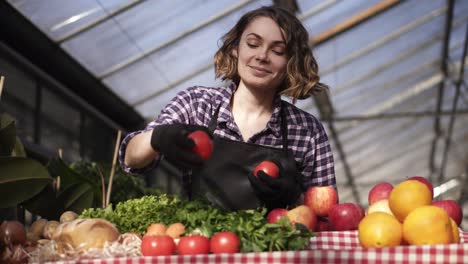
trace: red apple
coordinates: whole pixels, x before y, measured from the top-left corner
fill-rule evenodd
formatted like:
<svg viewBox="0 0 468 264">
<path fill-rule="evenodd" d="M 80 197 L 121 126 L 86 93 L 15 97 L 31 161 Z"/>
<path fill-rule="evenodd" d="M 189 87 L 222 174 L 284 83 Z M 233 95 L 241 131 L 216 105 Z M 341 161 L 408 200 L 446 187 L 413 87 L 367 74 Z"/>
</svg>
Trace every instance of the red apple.
<svg viewBox="0 0 468 264">
<path fill-rule="evenodd" d="M 382 200 L 388 199 L 391 191 L 393 189 L 393 185 L 387 182 L 381 182 L 372 187 L 373 188 L 369 191 L 368 198 L 368 204 L 371 205 L 376 202 Z"/>
<path fill-rule="evenodd" d="M 188 135 L 189 139 L 190 137 L 194 142 L 194 146 L 192 150 L 195 153 L 199 156 L 204 160 L 208 160 L 210 158 L 213 151 L 213 145 L 212 141 L 210 137 L 205 131 L 201 130 L 196 130 Z"/>
<path fill-rule="evenodd" d="M 458 227 L 461 224 L 463 215 L 461 206 L 456 201 L 452 200 L 438 200 L 440 201 L 435 201 L 431 204 L 438 207 L 439 207 L 445 210 L 450 217 L 454 220 Z"/>
<path fill-rule="evenodd" d="M 362 219 L 365 215 L 365 211 L 363 207 L 362 207 L 358 204 L 354 204 L 354 205 L 357 209 L 359 213 L 359 217 Z"/>
<path fill-rule="evenodd" d="M 341 204 L 337 204 L 332 207 L 329 213 L 329 220 L 331 228 L 336 231 L 357 230 L 358 225 L 363 217 L 363 209 L 359 205 L 352 203 L 343 203 Z"/>
<path fill-rule="evenodd" d="M 302 224 L 311 230 L 314 230 L 317 222 L 317 217 L 309 207 L 304 205 L 300 205 L 292 209 L 287 212 L 287 216 L 290 221 L 293 226 L 297 223 Z"/>
<path fill-rule="evenodd" d="M 413 176 L 408 179 L 409 180 L 416 180 L 426 185 L 429 189 L 432 195 L 432 198 L 434 195 L 433 186 L 431 182 L 426 178 L 422 176 Z"/>
<path fill-rule="evenodd" d="M 279 168 L 274 162 L 266 160 L 261 162 L 255 167 L 254 172 L 253 172 L 256 177 L 259 170 L 262 170 L 264 173 L 273 178 L 277 178 L 279 175 Z"/>
<path fill-rule="evenodd" d="M 307 189 L 304 196 L 304 205 L 308 206 L 317 216 L 321 216 L 323 217 L 328 216 L 330 210 L 334 205 L 338 203 L 338 196 L 337 192 L 335 188 L 331 186 L 312 186 Z"/>
<path fill-rule="evenodd" d="M 275 208 L 268 213 L 267 218 L 267 222 L 270 223 L 274 223 L 278 221 L 281 217 L 286 216 L 287 218 L 287 214 L 288 210 L 283 208 Z"/>
<path fill-rule="evenodd" d="M 314 230 L 315 232 L 319 232 L 328 231 L 330 230 L 329 222 L 328 221 L 323 219 L 319 219 L 317 222 L 316 226 Z"/>
<path fill-rule="evenodd" d="M 389 214 L 394 215 L 389 206 L 389 201 L 386 199 L 382 200 L 380 200 L 370 205 L 369 206 L 365 214 L 367 215 L 374 212 L 384 212 Z"/>
</svg>

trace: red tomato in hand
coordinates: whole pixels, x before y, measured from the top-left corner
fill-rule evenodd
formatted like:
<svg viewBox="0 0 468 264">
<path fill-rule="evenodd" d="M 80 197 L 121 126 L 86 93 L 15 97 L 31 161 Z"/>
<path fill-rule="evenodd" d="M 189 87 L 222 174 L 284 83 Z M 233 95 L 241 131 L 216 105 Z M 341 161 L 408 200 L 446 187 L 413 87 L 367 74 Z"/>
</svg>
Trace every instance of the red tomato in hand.
<svg viewBox="0 0 468 264">
<path fill-rule="evenodd" d="M 208 254 L 210 250 L 210 242 L 208 238 L 204 236 L 200 235 L 188 235 L 190 236 L 185 236 L 181 237 L 177 246 L 177 250 L 179 255 L 187 255 L 204 254 Z"/>
<path fill-rule="evenodd" d="M 210 241 L 211 252 L 216 254 L 217 253 L 234 253 L 239 252 L 240 246 L 240 239 L 235 233 L 226 231 L 227 232 L 219 232 L 213 235 Z"/>
<path fill-rule="evenodd" d="M 210 158 L 213 151 L 213 144 L 211 139 L 207 133 L 201 130 L 197 130 L 189 134 L 188 137 L 192 139 L 194 141 L 195 145 L 192 150 L 195 153 L 200 156 L 203 160 L 207 160 Z"/>
<path fill-rule="evenodd" d="M 260 170 L 261 170 L 269 176 L 273 178 L 277 178 L 279 175 L 279 169 L 277 165 L 274 162 L 270 161 L 262 161 L 255 167 L 254 171 L 254 175 L 257 176 L 257 172 Z"/>
<path fill-rule="evenodd" d="M 153 236 L 144 236 L 142 240 L 141 247 L 142 254 L 145 256 L 162 256 L 173 255 L 175 252 L 176 246 L 174 242 L 173 238 L 167 235 L 161 235 Z"/>
</svg>

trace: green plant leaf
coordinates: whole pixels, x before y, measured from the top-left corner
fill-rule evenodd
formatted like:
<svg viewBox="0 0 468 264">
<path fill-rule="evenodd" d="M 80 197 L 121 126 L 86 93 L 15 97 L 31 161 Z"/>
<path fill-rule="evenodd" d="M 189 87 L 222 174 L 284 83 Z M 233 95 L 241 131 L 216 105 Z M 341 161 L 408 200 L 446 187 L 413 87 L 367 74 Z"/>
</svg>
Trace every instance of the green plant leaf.
<svg viewBox="0 0 468 264">
<path fill-rule="evenodd" d="M 93 184 L 70 168 L 62 159 L 56 158 L 49 161 L 48 168 L 50 173 L 55 176 L 60 176 L 60 188 L 58 194 L 59 196 L 69 188 L 75 185 L 82 183 L 86 183 Z"/>
<path fill-rule="evenodd" d="M 94 199 L 93 187 L 86 183 L 76 185 L 72 186 L 62 193 L 58 198 L 59 200 L 63 201 L 65 210 L 71 210 L 79 214 L 85 209 L 92 207 Z"/>
<path fill-rule="evenodd" d="M 36 195 L 43 190 L 45 186 L 53 181 L 45 167 L 37 161 L 21 157 L 0 157 L 0 192 L 2 196 L 0 200 L 0 208 L 15 206 L 28 199 Z"/>
<path fill-rule="evenodd" d="M 17 136 L 16 138 L 16 142 L 11 153 L 12 156 L 21 157 L 27 157 L 26 152 L 23 145 L 21 141 Z"/>
<path fill-rule="evenodd" d="M 15 145 L 16 139 L 16 130 L 15 121 L 12 117 L 7 114 L 1 114 L 0 117 L 0 156 L 10 156 Z"/>
<path fill-rule="evenodd" d="M 52 187 L 52 184 L 49 184 L 38 194 L 34 196 L 28 200 L 22 203 L 22 206 L 32 213 L 39 215 L 44 218 L 51 220 L 58 220 L 60 216 L 64 211 L 63 201 L 56 197 L 56 193 Z"/>
</svg>

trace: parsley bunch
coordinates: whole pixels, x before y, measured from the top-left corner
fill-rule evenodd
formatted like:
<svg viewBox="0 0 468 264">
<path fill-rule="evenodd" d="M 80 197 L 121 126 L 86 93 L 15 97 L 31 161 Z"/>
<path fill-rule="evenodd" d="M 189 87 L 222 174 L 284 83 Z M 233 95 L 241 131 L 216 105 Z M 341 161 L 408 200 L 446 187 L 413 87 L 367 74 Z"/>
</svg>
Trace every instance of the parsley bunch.
<svg viewBox="0 0 468 264">
<path fill-rule="evenodd" d="M 103 218 L 115 224 L 121 233 L 134 232 L 143 235 L 151 223 L 162 223 L 166 225 L 178 222 L 185 224 L 186 233 L 201 233 L 208 237 L 217 232 L 224 231 L 231 231 L 237 234 L 241 240 L 241 252 L 281 251 L 286 250 L 300 250 L 305 249 L 314 233 L 301 225 L 292 226 L 288 220 L 284 218 L 274 224 L 267 224 L 266 219 L 266 209 L 229 211 L 217 207 L 204 200 L 196 200 L 190 201 L 182 199 L 177 196 L 163 194 L 156 196 L 147 196 L 118 203 L 114 210 L 111 206 L 105 209 L 95 208 L 86 209 L 79 217 L 86 218 Z"/>
</svg>

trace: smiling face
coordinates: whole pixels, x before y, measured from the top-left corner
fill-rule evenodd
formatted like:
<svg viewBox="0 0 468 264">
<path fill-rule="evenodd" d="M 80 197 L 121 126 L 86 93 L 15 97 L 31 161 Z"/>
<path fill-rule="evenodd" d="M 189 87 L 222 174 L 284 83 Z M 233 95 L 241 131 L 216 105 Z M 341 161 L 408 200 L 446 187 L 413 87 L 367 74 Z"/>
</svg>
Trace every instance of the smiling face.
<svg viewBox="0 0 468 264">
<path fill-rule="evenodd" d="M 232 53 L 238 58 L 238 73 L 241 79 L 239 86 L 243 85 L 251 89 L 260 89 L 266 91 L 276 91 L 278 87 L 282 82 L 286 74 L 287 59 L 286 45 L 282 31 L 275 21 L 267 17 L 258 17 L 251 22 L 246 28 L 243 33 L 240 40 L 239 45 Z"/>
</svg>

